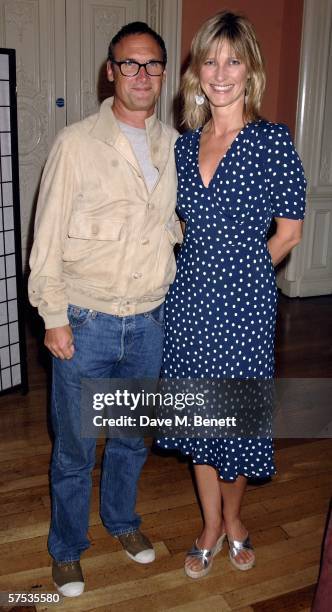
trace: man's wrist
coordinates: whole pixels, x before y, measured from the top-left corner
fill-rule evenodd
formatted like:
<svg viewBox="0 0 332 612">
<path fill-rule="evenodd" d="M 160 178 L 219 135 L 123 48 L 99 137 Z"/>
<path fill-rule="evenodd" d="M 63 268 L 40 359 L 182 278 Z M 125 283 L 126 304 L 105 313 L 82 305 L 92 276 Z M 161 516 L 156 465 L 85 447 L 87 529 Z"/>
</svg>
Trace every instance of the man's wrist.
<svg viewBox="0 0 332 612">
<path fill-rule="evenodd" d="M 59 327 L 63 327 L 69 324 L 69 321 L 67 315 L 67 311 L 64 311 L 66 312 L 50 314 L 45 315 L 43 312 L 42 316 L 44 320 L 45 325 L 45 329 L 51 329 Z"/>
</svg>

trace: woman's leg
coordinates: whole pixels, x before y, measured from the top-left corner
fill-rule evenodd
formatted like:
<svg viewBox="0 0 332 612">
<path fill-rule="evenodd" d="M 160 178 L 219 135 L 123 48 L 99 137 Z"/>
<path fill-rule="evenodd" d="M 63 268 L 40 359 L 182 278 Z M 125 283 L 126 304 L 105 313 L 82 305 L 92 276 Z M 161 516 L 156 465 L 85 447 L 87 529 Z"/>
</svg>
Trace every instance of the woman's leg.
<svg viewBox="0 0 332 612">
<path fill-rule="evenodd" d="M 224 528 L 228 536 L 232 540 L 238 540 L 243 541 L 247 536 L 247 531 L 242 522 L 240 517 L 241 505 L 247 482 L 246 476 L 238 476 L 235 482 L 229 482 L 219 481 L 222 500 L 223 510 Z M 251 561 L 254 557 L 253 551 L 249 550 L 242 550 L 236 555 L 235 560 L 239 563 L 246 563 Z"/>
<path fill-rule="evenodd" d="M 222 518 L 222 510 L 220 488 L 217 471 L 212 467 L 207 465 L 195 465 L 194 468 L 198 491 L 203 513 L 204 520 L 204 524 L 202 532 L 197 541 L 198 548 L 204 548 L 211 549 L 225 530 L 224 530 Z M 199 571 L 202 567 L 201 560 L 188 556 L 186 560 L 186 566 L 195 571 Z"/>
</svg>

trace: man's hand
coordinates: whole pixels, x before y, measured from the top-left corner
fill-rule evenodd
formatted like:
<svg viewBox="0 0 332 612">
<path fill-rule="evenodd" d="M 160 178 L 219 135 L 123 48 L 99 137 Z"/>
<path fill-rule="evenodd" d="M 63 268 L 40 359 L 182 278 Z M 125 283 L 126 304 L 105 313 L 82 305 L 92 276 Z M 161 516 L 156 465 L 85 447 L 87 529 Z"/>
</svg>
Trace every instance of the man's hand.
<svg viewBox="0 0 332 612">
<path fill-rule="evenodd" d="M 70 325 L 66 325 L 61 327 L 53 328 L 46 330 L 44 342 L 45 346 L 49 349 L 53 356 L 62 359 L 71 359 L 75 351 L 73 341 L 73 334 Z"/>
</svg>

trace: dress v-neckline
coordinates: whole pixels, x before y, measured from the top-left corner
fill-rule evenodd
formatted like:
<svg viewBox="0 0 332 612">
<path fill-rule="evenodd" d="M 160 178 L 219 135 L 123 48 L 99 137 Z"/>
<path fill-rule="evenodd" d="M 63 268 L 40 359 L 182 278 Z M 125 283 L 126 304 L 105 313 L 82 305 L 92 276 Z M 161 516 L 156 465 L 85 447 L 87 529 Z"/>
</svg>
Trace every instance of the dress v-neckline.
<svg viewBox="0 0 332 612">
<path fill-rule="evenodd" d="M 201 127 L 197 130 L 196 153 L 196 159 L 198 176 L 201 183 L 204 189 L 208 190 L 213 183 L 221 165 L 223 165 L 226 159 L 240 138 L 247 128 L 252 122 L 249 122 L 239 131 L 237 135 L 233 140 L 228 148 L 224 154 L 220 159 L 212 176 L 207 186 L 205 184 L 202 178 L 201 171 L 200 173 L 199 159 L 200 143 L 203 127 Z"/>
</svg>

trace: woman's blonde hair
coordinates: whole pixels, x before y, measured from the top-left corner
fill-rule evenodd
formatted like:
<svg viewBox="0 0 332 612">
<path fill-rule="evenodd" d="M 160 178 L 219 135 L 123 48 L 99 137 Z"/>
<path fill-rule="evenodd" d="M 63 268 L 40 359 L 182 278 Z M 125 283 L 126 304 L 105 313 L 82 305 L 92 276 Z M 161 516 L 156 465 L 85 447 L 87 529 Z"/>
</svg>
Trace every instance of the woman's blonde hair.
<svg viewBox="0 0 332 612">
<path fill-rule="evenodd" d="M 245 123 L 259 118 L 260 105 L 265 86 L 266 79 L 263 61 L 259 45 L 253 27 L 245 17 L 225 11 L 218 13 L 204 23 L 194 37 L 191 47 L 190 63 L 182 78 L 181 91 L 184 103 L 182 123 L 192 130 L 205 124 L 212 117 L 208 100 L 205 97 L 204 104 L 198 106 L 194 97 L 203 94 L 200 85 L 199 75 L 202 64 L 207 58 L 212 45 L 216 41 L 220 43 L 227 42 L 234 51 L 236 57 L 245 63 L 249 74 L 246 90 L 246 101 L 243 111 Z"/>
</svg>

